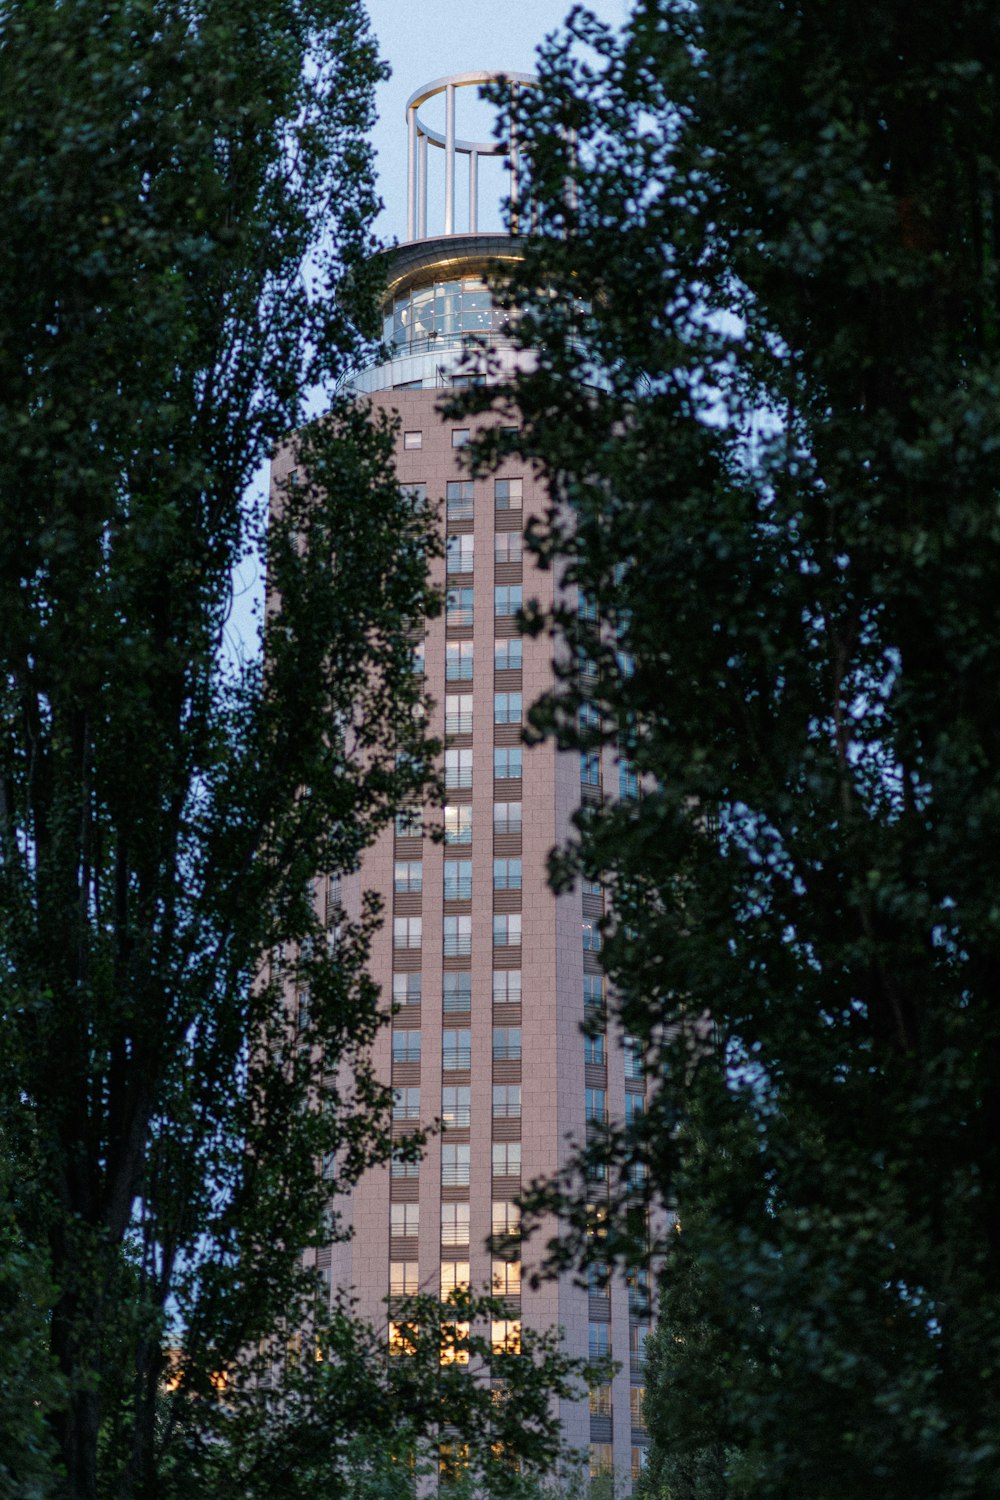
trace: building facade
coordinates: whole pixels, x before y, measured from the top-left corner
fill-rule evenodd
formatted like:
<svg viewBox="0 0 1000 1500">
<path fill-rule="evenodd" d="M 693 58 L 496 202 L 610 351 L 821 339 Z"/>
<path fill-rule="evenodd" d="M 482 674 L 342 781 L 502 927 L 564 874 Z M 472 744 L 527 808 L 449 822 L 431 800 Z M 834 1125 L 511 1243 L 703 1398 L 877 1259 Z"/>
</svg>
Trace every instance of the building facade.
<svg viewBox="0 0 1000 1500">
<path fill-rule="evenodd" d="M 445 802 L 402 815 L 327 899 L 357 911 L 363 888 L 380 892 L 387 917 L 372 952 L 372 972 L 396 1012 L 376 1044 L 376 1063 L 395 1088 L 394 1133 L 441 1121 L 420 1162 L 395 1161 L 360 1180 L 343 1212 L 353 1237 L 316 1255 L 332 1286 L 353 1289 L 363 1315 L 391 1330 L 392 1299 L 421 1290 L 447 1294 L 455 1285 L 491 1286 L 506 1298 L 508 1316 L 493 1334 L 515 1342 L 523 1327 L 561 1328 L 568 1353 L 620 1366 L 610 1383 L 560 1412 L 568 1445 L 590 1451 L 592 1473 L 611 1468 L 626 1484 L 642 1458 L 642 1350 L 649 1314 L 641 1288 L 618 1280 L 581 1287 L 571 1275 L 529 1289 L 528 1277 L 544 1246 L 529 1239 L 522 1261 L 491 1256 L 490 1235 L 517 1235 L 517 1198 L 523 1183 L 554 1174 L 591 1123 L 641 1110 L 644 1083 L 634 1057 L 607 1028 L 585 1037 L 581 1023 L 605 1014 L 599 954 L 603 896 L 596 886 L 555 897 L 546 884 L 546 856 L 567 834 L 580 800 L 599 798 L 618 769 L 607 755 L 583 757 L 521 743 L 526 710 L 552 683 L 552 642 L 520 636 L 516 617 L 523 602 L 551 605 L 554 581 L 521 547 L 525 523 L 547 505 L 543 486 L 521 463 L 506 460 L 489 479 L 472 479 L 461 460 L 479 425 L 442 419 L 441 396 L 466 377 L 459 365 L 471 342 L 489 343 L 506 369 L 518 359 L 485 278 L 519 252 L 515 237 L 477 231 L 478 158 L 507 148 L 461 139 L 455 129 L 456 95 L 488 75 L 461 75 L 416 92 L 408 106 L 410 239 L 391 256 L 384 305 L 388 361 L 353 377 L 358 397 L 399 415 L 397 466 L 400 483 L 441 506 L 446 555 L 436 562 L 447 608 L 415 644 L 414 659 L 435 706 L 431 732 L 444 743 Z M 444 234 L 427 235 L 428 146 L 445 156 Z M 424 126 L 418 110 L 437 94 L 444 94 L 445 131 Z M 458 170 L 468 167 L 468 225 L 455 229 Z M 272 479 L 280 486 L 292 460 L 278 457 Z"/>
</svg>

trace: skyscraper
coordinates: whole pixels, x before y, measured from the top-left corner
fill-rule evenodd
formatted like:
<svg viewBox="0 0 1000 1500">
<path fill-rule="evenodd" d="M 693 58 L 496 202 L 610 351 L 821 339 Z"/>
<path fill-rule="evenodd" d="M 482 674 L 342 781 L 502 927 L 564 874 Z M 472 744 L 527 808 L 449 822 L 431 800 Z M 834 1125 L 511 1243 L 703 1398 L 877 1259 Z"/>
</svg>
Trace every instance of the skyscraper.
<svg viewBox="0 0 1000 1500">
<path fill-rule="evenodd" d="M 516 1195 L 532 1179 L 553 1174 L 590 1124 L 641 1109 L 642 1074 L 618 1039 L 601 1028 L 585 1038 L 580 1024 L 605 1012 L 599 953 L 603 896 L 596 886 L 555 897 L 546 884 L 546 860 L 581 800 L 599 798 L 612 763 L 521 744 L 526 709 L 552 682 L 552 643 L 520 637 L 516 618 L 523 601 L 551 605 L 554 580 L 521 548 L 524 523 L 547 504 L 543 486 L 522 463 L 509 459 L 487 480 L 473 480 L 461 460 L 482 423 L 443 420 L 441 396 L 469 377 L 461 362 L 471 343 L 490 344 L 505 371 L 521 360 L 485 279 L 520 253 L 517 236 L 478 231 L 479 166 L 493 157 L 512 155 L 511 197 L 517 203 L 518 165 L 509 145 L 465 140 L 456 131 L 456 96 L 490 76 L 466 73 L 419 89 L 407 104 L 409 238 L 388 257 L 384 309 L 388 361 L 355 374 L 357 396 L 400 416 L 397 462 L 400 483 L 442 505 L 447 547 L 439 565 L 447 608 L 414 649 L 436 709 L 431 732 L 444 742 L 445 804 L 404 814 L 367 854 L 361 873 L 343 879 L 334 898 L 355 911 L 363 888 L 381 892 L 387 919 L 372 952 L 372 973 L 397 1010 L 377 1043 L 376 1061 L 396 1091 L 394 1130 L 405 1135 L 419 1122 L 442 1121 L 422 1160 L 370 1171 L 357 1186 L 344 1213 L 354 1237 L 317 1254 L 333 1285 L 355 1290 L 363 1316 L 390 1321 L 391 1298 L 421 1290 L 446 1293 L 457 1284 L 488 1285 L 505 1294 L 509 1316 L 494 1335 L 516 1341 L 522 1326 L 561 1327 L 569 1353 L 621 1366 L 611 1383 L 561 1412 L 567 1443 L 590 1451 L 592 1471 L 635 1472 L 642 1448 L 641 1355 L 648 1313 L 636 1290 L 619 1281 L 582 1288 L 569 1275 L 530 1291 L 520 1263 L 491 1258 L 487 1237 L 517 1231 Z M 443 232 L 428 234 L 432 150 L 443 154 Z M 443 94 L 445 129 L 433 130 L 418 111 Z M 286 454 L 275 461 L 273 481 L 280 486 L 293 460 Z M 525 1265 L 540 1258 L 542 1245 L 524 1246 Z M 425 836 L 432 823 L 443 827 L 442 843 Z M 512 88 L 532 87 L 533 79 L 515 75 Z"/>
</svg>

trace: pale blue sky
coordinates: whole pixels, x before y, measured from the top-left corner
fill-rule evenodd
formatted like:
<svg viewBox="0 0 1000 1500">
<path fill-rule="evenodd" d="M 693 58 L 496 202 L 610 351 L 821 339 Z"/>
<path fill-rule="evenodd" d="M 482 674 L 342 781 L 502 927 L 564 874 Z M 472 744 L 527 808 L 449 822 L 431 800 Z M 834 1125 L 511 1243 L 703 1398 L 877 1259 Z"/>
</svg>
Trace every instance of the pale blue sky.
<svg viewBox="0 0 1000 1500">
<path fill-rule="evenodd" d="M 405 167 L 406 161 L 405 102 L 417 88 L 446 74 L 479 70 L 533 73 L 535 49 L 545 37 L 559 27 L 571 8 L 572 0 L 367 0 L 367 7 L 382 55 L 391 64 L 393 76 L 378 92 L 379 121 L 373 138 L 378 156 L 380 191 L 386 206 L 378 227 L 386 238 L 406 236 Z M 613 25 L 621 25 L 630 9 L 629 0 L 591 0 L 590 8 Z M 475 118 L 476 138 L 487 139 L 491 134 L 488 117 Z M 475 109 L 466 96 L 459 99 L 459 109 Z M 439 124 L 428 106 L 428 123 Z M 469 115 L 458 115 L 458 133 L 462 134 L 462 119 Z"/>
</svg>

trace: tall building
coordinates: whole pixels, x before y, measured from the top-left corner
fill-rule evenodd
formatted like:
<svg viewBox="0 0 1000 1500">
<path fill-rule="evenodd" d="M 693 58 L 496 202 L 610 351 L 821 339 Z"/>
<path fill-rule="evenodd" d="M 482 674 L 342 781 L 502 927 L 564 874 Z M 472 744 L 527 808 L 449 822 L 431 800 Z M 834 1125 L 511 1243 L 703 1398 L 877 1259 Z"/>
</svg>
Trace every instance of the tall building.
<svg viewBox="0 0 1000 1500">
<path fill-rule="evenodd" d="M 582 1035 L 583 1018 L 604 1013 L 599 951 L 600 888 L 588 886 L 557 898 L 546 883 L 546 860 L 581 800 L 600 798 L 605 777 L 619 773 L 608 757 L 558 754 L 550 742 L 530 750 L 521 745 L 525 710 L 552 682 L 551 643 L 520 637 L 515 619 L 523 600 L 552 604 L 553 574 L 539 571 L 521 547 L 524 523 L 547 504 L 544 489 L 522 464 L 507 460 L 489 480 L 472 480 L 460 460 L 481 424 L 442 420 L 441 394 L 468 377 L 459 368 L 471 341 L 489 342 L 506 370 L 518 359 L 485 278 L 520 253 L 517 237 L 478 231 L 479 165 L 509 147 L 463 139 L 456 133 L 456 96 L 490 76 L 466 73 L 419 89 L 407 104 L 409 237 L 390 257 L 383 305 L 389 361 L 354 375 L 358 397 L 399 414 L 398 476 L 415 494 L 442 500 L 447 554 L 438 564 L 448 604 L 414 651 L 436 709 L 431 731 L 444 742 L 445 805 L 402 817 L 369 851 L 360 874 L 344 878 L 335 898 L 356 911 L 362 888 L 380 891 L 388 917 L 372 952 L 372 974 L 397 1007 L 392 1026 L 377 1041 L 376 1062 L 396 1090 L 394 1131 L 441 1120 L 422 1161 L 371 1170 L 356 1187 L 344 1212 L 354 1237 L 318 1253 L 318 1263 L 336 1287 L 352 1288 L 366 1317 L 388 1323 L 392 1298 L 420 1290 L 446 1293 L 457 1284 L 492 1285 L 506 1296 L 509 1316 L 495 1336 L 516 1340 L 522 1327 L 562 1327 L 567 1350 L 577 1357 L 620 1362 L 612 1383 L 561 1412 L 567 1443 L 590 1451 L 592 1469 L 634 1474 L 642 1456 L 641 1355 L 648 1315 L 640 1290 L 619 1281 L 581 1289 L 569 1275 L 530 1291 L 525 1273 L 541 1256 L 542 1243 L 523 1246 L 524 1265 L 491 1258 L 488 1236 L 517 1230 L 516 1198 L 523 1183 L 555 1173 L 590 1123 L 641 1109 L 642 1073 L 612 1034 Z M 443 233 L 428 234 L 431 150 L 444 155 Z M 445 130 L 433 130 L 418 111 L 443 94 Z M 287 477 L 289 455 L 274 463 L 275 484 Z M 443 824 L 443 843 L 425 836 L 431 824 Z M 533 79 L 514 76 L 512 88 L 531 87 Z"/>
</svg>

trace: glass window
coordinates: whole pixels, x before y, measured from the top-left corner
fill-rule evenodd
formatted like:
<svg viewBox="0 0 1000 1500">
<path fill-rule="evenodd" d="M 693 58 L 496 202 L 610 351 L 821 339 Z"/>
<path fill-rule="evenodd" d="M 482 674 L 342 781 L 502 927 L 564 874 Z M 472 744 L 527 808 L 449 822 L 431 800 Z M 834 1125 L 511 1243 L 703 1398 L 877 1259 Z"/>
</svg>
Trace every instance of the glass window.
<svg viewBox="0 0 1000 1500">
<path fill-rule="evenodd" d="M 522 825 L 521 818 L 523 805 L 519 802 L 494 802 L 494 833 L 520 833 Z"/>
<path fill-rule="evenodd" d="M 593 752 L 580 752 L 580 779 L 582 785 L 601 786 L 601 758 L 599 753 Z"/>
<path fill-rule="evenodd" d="M 521 1346 L 521 1319 L 493 1319 L 491 1323 L 491 1346 L 493 1354 L 520 1354 Z"/>
<path fill-rule="evenodd" d="M 638 799 L 639 793 L 639 783 L 638 774 L 632 762 L 624 758 L 619 760 L 619 798 L 624 801 L 633 801 Z"/>
<path fill-rule="evenodd" d="M 493 917 L 493 946 L 504 947 L 521 946 L 521 913 L 495 913 Z"/>
<path fill-rule="evenodd" d="M 473 655 L 474 649 L 472 641 L 449 642 L 446 645 L 446 668 L 445 675 L 447 681 L 462 681 L 471 680 L 473 676 Z"/>
<path fill-rule="evenodd" d="M 510 617 L 515 615 L 522 609 L 522 585 L 501 585 L 494 588 L 495 613 L 496 617 Z"/>
<path fill-rule="evenodd" d="M 523 643 L 521 638 L 497 639 L 494 644 L 494 665 L 495 671 L 522 670 L 523 662 Z"/>
<path fill-rule="evenodd" d="M 444 839 L 446 845 L 455 845 L 472 844 L 472 806 L 465 804 L 445 805 L 444 810 Z"/>
<path fill-rule="evenodd" d="M 419 893 L 422 889 L 422 861 L 397 861 L 394 865 L 394 890 L 398 893 Z"/>
<path fill-rule="evenodd" d="M 471 1092 L 468 1086 L 447 1086 L 442 1088 L 442 1121 L 444 1128 L 468 1128 L 470 1123 L 471 1103 Z"/>
<path fill-rule="evenodd" d="M 420 1091 L 419 1087 L 396 1088 L 393 1092 L 393 1107 L 392 1116 L 394 1122 L 415 1123 L 419 1121 L 420 1113 Z"/>
<path fill-rule="evenodd" d="M 613 1451 L 611 1443 L 589 1443 L 589 1455 L 588 1474 L 590 1479 L 596 1479 L 613 1472 Z"/>
<path fill-rule="evenodd" d="M 493 1059 L 498 1060 L 518 1060 L 521 1056 L 521 1032 L 519 1027 L 494 1027 L 493 1032 Z"/>
<path fill-rule="evenodd" d="M 469 1203 L 441 1203 L 441 1241 L 443 1245 L 468 1245 L 469 1239 L 470 1207 Z"/>
<path fill-rule="evenodd" d="M 473 694 L 445 694 L 445 723 L 446 733 L 452 735 L 473 733 Z"/>
<path fill-rule="evenodd" d="M 612 1393 L 610 1385 L 601 1385 L 592 1388 L 590 1392 L 590 1415 L 600 1417 L 610 1417 L 612 1413 Z"/>
<path fill-rule="evenodd" d="M 474 566 L 474 536 L 469 533 L 448 535 L 446 546 L 446 570 L 448 574 L 461 574 L 472 573 Z"/>
<path fill-rule="evenodd" d="M 463 901 L 471 899 L 472 889 L 472 860 L 444 860 L 444 901 Z"/>
<path fill-rule="evenodd" d="M 470 1177 L 470 1164 L 471 1146 L 466 1144 L 443 1143 L 441 1150 L 441 1186 L 460 1187 L 469 1185 Z"/>
<path fill-rule="evenodd" d="M 421 994 L 422 986 L 420 973 L 393 974 L 393 1003 L 398 1006 L 417 1005 L 421 1004 Z"/>
<path fill-rule="evenodd" d="M 643 1049 L 641 1041 L 634 1036 L 626 1035 L 624 1039 L 624 1063 L 625 1079 L 632 1081 L 641 1081 L 644 1075 L 643 1064 Z"/>
<path fill-rule="evenodd" d="M 495 747 L 494 752 L 494 777 L 499 780 L 510 779 L 520 780 L 522 776 L 522 747 Z"/>
<path fill-rule="evenodd" d="M 608 1323 L 602 1322 L 590 1322 L 588 1326 L 588 1350 L 589 1360 L 593 1363 L 606 1361 L 610 1354 L 610 1328 Z"/>
<path fill-rule="evenodd" d="M 636 1125 L 645 1112 L 645 1101 L 643 1095 L 631 1093 L 626 1093 L 625 1100 L 625 1122 L 627 1127 Z"/>
<path fill-rule="evenodd" d="M 585 1053 L 585 1064 L 604 1065 L 606 1061 L 606 1040 L 604 1032 L 594 1035 L 586 1035 L 584 1039 Z"/>
<path fill-rule="evenodd" d="M 467 1029 L 449 1029 L 442 1032 L 442 1067 L 446 1071 L 468 1070 L 471 1066 L 471 1031 Z"/>
<path fill-rule="evenodd" d="M 505 1084 L 507 1085 L 494 1085 L 492 1093 L 494 1118 L 521 1118 L 521 1085 Z"/>
<path fill-rule="evenodd" d="M 492 1204 L 491 1232 L 494 1237 L 515 1238 L 520 1234 L 520 1208 L 518 1204 L 505 1200 L 494 1200 Z"/>
<path fill-rule="evenodd" d="M 418 1261 L 390 1261 L 390 1280 L 389 1285 L 390 1295 L 398 1297 L 416 1295 L 419 1288 L 419 1272 Z"/>
<path fill-rule="evenodd" d="M 472 481 L 447 481 L 446 486 L 446 499 L 447 517 L 448 521 L 472 520 L 474 513 L 474 486 Z"/>
<path fill-rule="evenodd" d="M 402 1179 L 411 1180 L 419 1178 L 419 1168 L 420 1164 L 418 1159 L 410 1159 L 399 1149 L 394 1149 L 391 1157 L 390 1174 L 393 1179 Z"/>
<path fill-rule="evenodd" d="M 521 1296 L 521 1266 L 519 1261 L 494 1258 L 492 1262 L 492 1292 L 498 1296 Z"/>
<path fill-rule="evenodd" d="M 417 916 L 394 917 L 393 928 L 393 945 L 396 950 L 420 950 L 422 937 L 422 918 Z"/>
<path fill-rule="evenodd" d="M 496 564 L 518 564 L 522 562 L 522 537 L 520 532 L 506 531 L 495 533 L 494 542 L 494 560 Z"/>
<path fill-rule="evenodd" d="M 471 916 L 444 915 L 443 920 L 443 955 L 451 957 L 471 954 Z"/>
<path fill-rule="evenodd" d="M 392 1059 L 394 1063 L 419 1063 L 421 1056 L 421 1031 L 414 1029 L 394 1030 L 392 1037 Z"/>
<path fill-rule="evenodd" d="M 417 450 L 422 448 L 422 431 L 418 430 L 410 430 L 404 431 L 403 438 L 403 444 L 404 450 Z"/>
<path fill-rule="evenodd" d="M 604 1123 L 607 1119 L 606 1090 L 594 1088 L 586 1088 L 585 1093 L 585 1117 L 588 1122 Z"/>
<path fill-rule="evenodd" d="M 596 622 L 598 617 L 596 599 L 579 586 L 577 592 L 577 611 L 579 619 L 591 622 Z"/>
<path fill-rule="evenodd" d="M 520 859 L 493 859 L 493 882 L 494 890 L 520 890 L 522 886 L 522 863 Z"/>
<path fill-rule="evenodd" d="M 468 1012 L 471 1007 L 471 975 L 467 970 L 458 972 L 445 972 L 443 976 L 443 1012 Z"/>
<path fill-rule="evenodd" d="M 645 1363 L 646 1345 L 650 1330 L 648 1324 L 632 1323 L 629 1330 L 630 1354 L 630 1361 L 632 1369 L 638 1373 L 644 1368 Z"/>
<path fill-rule="evenodd" d="M 520 724 L 522 717 L 522 694 L 518 692 L 494 693 L 494 723 L 499 724 Z"/>
<path fill-rule="evenodd" d="M 584 918 L 581 925 L 583 951 L 588 952 L 600 952 L 602 947 L 602 940 L 598 925 L 594 920 Z"/>
<path fill-rule="evenodd" d="M 447 1300 L 454 1292 L 468 1292 L 470 1285 L 470 1263 L 465 1260 L 442 1260 L 441 1265 L 441 1300 Z"/>
<path fill-rule="evenodd" d="M 445 785 L 447 789 L 462 788 L 470 788 L 472 784 L 473 769 L 472 750 L 467 748 L 448 748 L 445 752 Z"/>
<path fill-rule="evenodd" d="M 452 430 L 451 440 L 453 449 L 466 446 L 470 440 L 470 429 L 464 428 L 456 428 Z"/>
<path fill-rule="evenodd" d="M 597 975 L 583 975 L 583 1000 L 585 1015 L 603 1012 L 604 1008 L 604 983 L 603 976 Z"/>
<path fill-rule="evenodd" d="M 446 597 L 446 627 L 451 628 L 471 627 L 473 623 L 473 611 L 474 607 L 473 588 L 468 586 L 448 590 Z"/>
<path fill-rule="evenodd" d="M 492 1143 L 492 1175 L 496 1177 L 520 1177 L 521 1169 L 521 1142 Z"/>
<path fill-rule="evenodd" d="M 425 643 L 422 641 L 413 644 L 411 648 L 410 668 L 411 672 L 415 675 L 423 676 L 425 672 Z"/>
<path fill-rule="evenodd" d="M 402 838 L 421 837 L 423 828 L 422 808 L 410 806 L 400 810 L 395 816 L 395 828 L 396 836 Z"/>
<path fill-rule="evenodd" d="M 502 511 L 521 511 L 523 501 L 523 482 L 521 478 L 495 479 L 494 484 L 495 509 Z"/>
<path fill-rule="evenodd" d="M 493 1004 L 520 1004 L 522 996 L 521 971 L 514 969 L 509 970 L 498 970 L 493 973 Z"/>
<path fill-rule="evenodd" d="M 416 1236 L 419 1231 L 419 1204 L 413 1203 L 393 1203 L 390 1207 L 390 1232 L 393 1237 L 407 1237 Z"/>
</svg>

